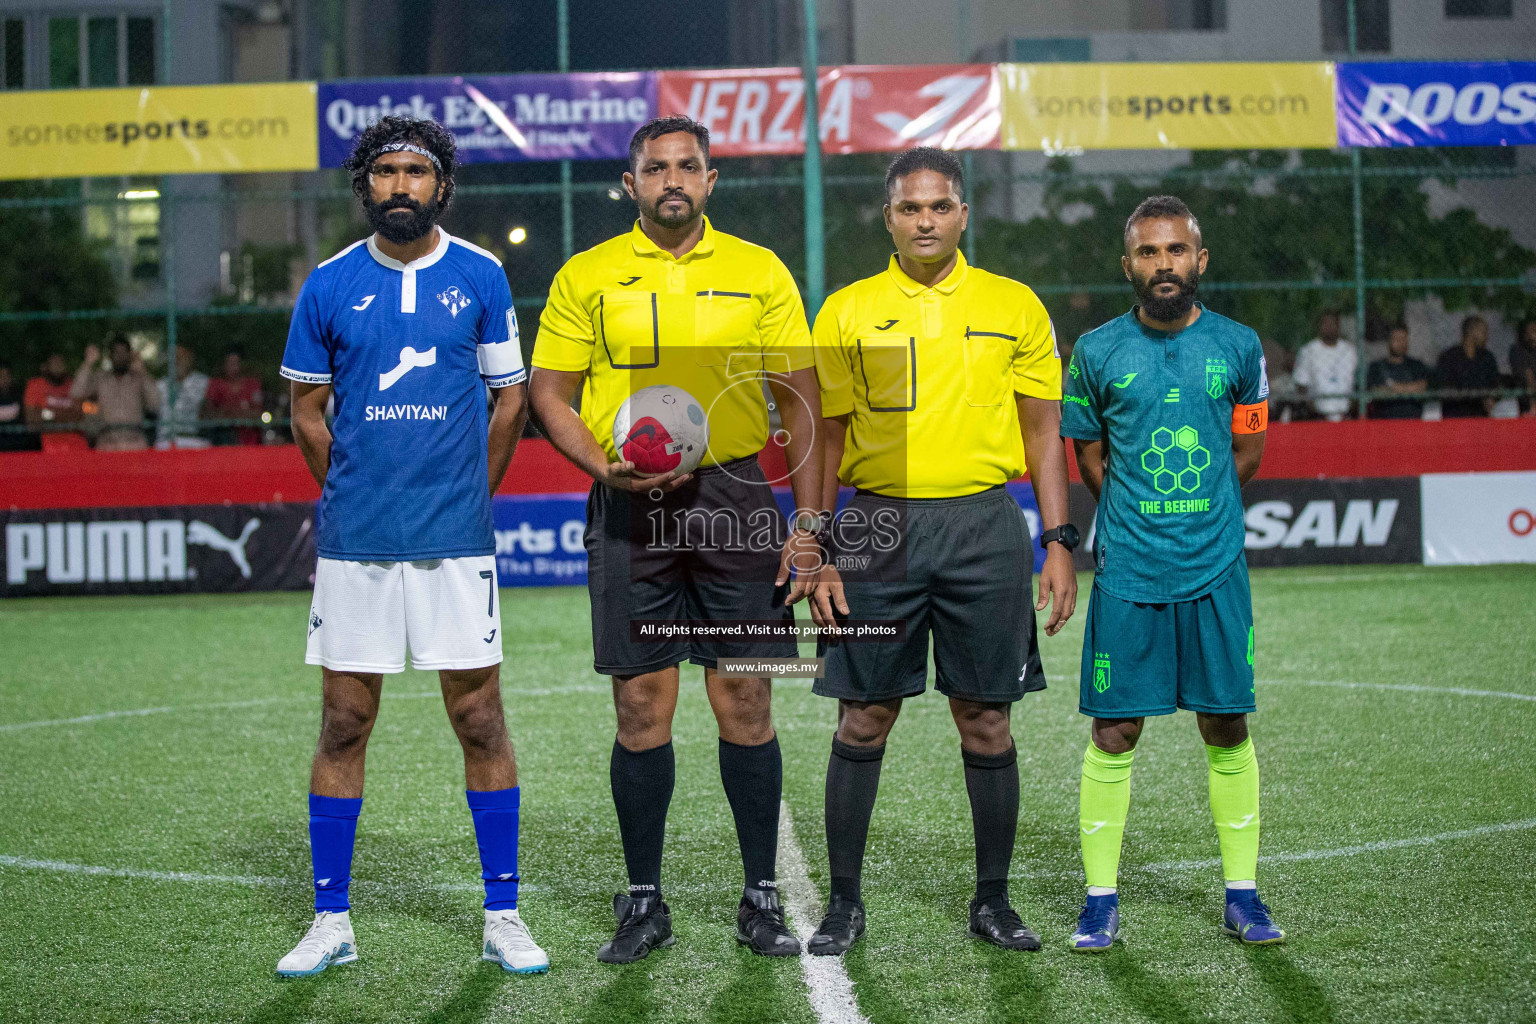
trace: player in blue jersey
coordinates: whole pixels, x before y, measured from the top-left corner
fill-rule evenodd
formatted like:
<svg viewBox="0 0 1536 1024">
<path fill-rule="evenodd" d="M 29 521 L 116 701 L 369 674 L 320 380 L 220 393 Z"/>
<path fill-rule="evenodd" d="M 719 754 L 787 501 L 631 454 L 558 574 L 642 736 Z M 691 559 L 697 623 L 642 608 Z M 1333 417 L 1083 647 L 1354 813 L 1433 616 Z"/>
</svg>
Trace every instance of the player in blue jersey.
<svg viewBox="0 0 1536 1024">
<path fill-rule="evenodd" d="M 353 845 L 363 789 L 365 748 L 379 707 L 383 674 L 403 672 L 407 647 L 415 669 L 438 671 L 448 715 L 463 750 L 467 791 L 486 892 L 482 957 L 515 972 L 547 971 L 548 958 L 531 937 L 517 910 L 519 787 L 498 686 L 502 647 L 490 499 L 508 468 L 526 416 L 525 374 L 508 280 L 495 256 L 445 232 L 436 223 L 452 199 L 456 161 L 453 137 L 437 123 L 390 116 L 363 131 L 346 166 L 374 233 L 321 264 L 307 279 L 294 310 L 281 373 L 291 380 L 294 435 L 321 490 L 317 530 L 318 562 L 305 661 L 322 667 L 323 710 L 308 799 L 316 916 L 305 938 L 277 965 L 280 976 L 306 976 L 358 958 L 348 899 Z M 487 414 L 486 386 L 495 398 L 494 412 Z M 326 407 L 334 400 L 334 420 L 327 426 Z"/>
<path fill-rule="evenodd" d="M 1099 501 L 1094 546 L 1096 573 L 1088 611 L 1080 680 L 1080 710 L 1094 719 L 1081 773 L 1080 830 L 1088 893 L 1071 946 L 1080 952 L 1109 949 L 1119 932 L 1117 869 L 1129 800 L 1131 763 L 1145 717 L 1192 710 L 1207 748 L 1209 794 L 1226 884 L 1223 929 L 1248 944 L 1278 943 L 1285 937 L 1256 893 L 1260 779 L 1245 716 L 1254 711 L 1253 628 L 1240 489 L 1259 469 L 1267 425 L 1267 382 L 1260 340 L 1253 330 L 1202 307 L 1194 298 L 1208 259 L 1197 221 L 1182 200 L 1161 195 L 1140 203 L 1125 225 L 1123 268 L 1139 299 L 1133 310 L 1079 339 L 1065 386 L 1062 434 L 1073 441 L 1082 478 Z"/>
</svg>

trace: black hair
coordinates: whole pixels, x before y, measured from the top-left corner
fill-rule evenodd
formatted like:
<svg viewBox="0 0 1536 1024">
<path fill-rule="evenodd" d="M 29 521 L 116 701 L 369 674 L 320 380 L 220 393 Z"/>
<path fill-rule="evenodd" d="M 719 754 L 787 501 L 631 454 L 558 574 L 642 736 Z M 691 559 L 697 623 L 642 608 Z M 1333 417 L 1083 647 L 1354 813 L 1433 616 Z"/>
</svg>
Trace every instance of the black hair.
<svg viewBox="0 0 1536 1024">
<path fill-rule="evenodd" d="M 1136 207 L 1127 220 L 1123 234 L 1128 237 L 1133 225 L 1142 220 L 1171 218 L 1176 219 L 1187 219 L 1193 228 L 1198 238 L 1202 235 L 1198 220 L 1183 200 L 1173 195 L 1159 195 L 1146 198 Z"/>
<path fill-rule="evenodd" d="M 369 194 L 368 176 L 375 161 L 386 146 L 397 143 L 409 143 L 421 146 L 435 157 L 439 166 L 434 168 L 443 187 L 440 209 L 446 210 L 454 194 L 457 163 L 455 142 L 450 132 L 442 124 L 430 119 L 417 119 L 391 115 L 382 118 L 364 130 L 358 137 L 351 153 L 341 166 L 350 173 L 352 190 L 359 199 L 365 199 Z"/>
<path fill-rule="evenodd" d="M 245 357 L 245 351 L 243 346 L 239 344 L 231 344 L 225 348 L 224 356 L 234 355 L 244 359 Z"/>
<path fill-rule="evenodd" d="M 684 115 L 673 115 L 653 119 L 640 126 L 635 132 L 629 143 L 629 166 L 632 171 L 637 165 L 641 153 L 646 142 L 668 134 L 681 133 L 690 134 L 696 139 L 703 154 L 705 166 L 708 167 L 710 133 L 707 126 Z"/>
<path fill-rule="evenodd" d="M 1486 328 L 1487 324 L 1486 319 L 1480 315 L 1476 314 L 1471 314 L 1464 318 L 1461 323 L 1460 332 L 1460 339 L 1465 340 L 1468 336 L 1471 328 L 1474 323 L 1482 323 Z"/>
<path fill-rule="evenodd" d="M 121 331 L 114 331 L 109 333 L 105 340 L 107 348 L 109 352 L 114 348 L 120 345 L 127 347 L 132 351 L 132 344 L 127 334 Z"/>
<path fill-rule="evenodd" d="M 1530 326 L 1536 323 L 1536 310 L 1525 315 L 1518 324 L 1516 328 L 1515 338 L 1516 344 L 1523 344 L 1526 333 Z"/>
<path fill-rule="evenodd" d="M 915 147 L 899 153 L 888 167 L 885 177 L 885 197 L 889 202 L 895 182 L 911 174 L 925 170 L 936 172 L 947 178 L 959 199 L 963 202 L 965 197 L 965 186 L 963 166 L 958 158 L 950 152 L 932 147 Z"/>
<path fill-rule="evenodd" d="M 1319 312 L 1318 317 L 1319 323 L 1323 318 L 1331 317 L 1337 320 L 1342 320 L 1342 315 L 1341 311 L 1335 308 L 1326 308 Z"/>
</svg>

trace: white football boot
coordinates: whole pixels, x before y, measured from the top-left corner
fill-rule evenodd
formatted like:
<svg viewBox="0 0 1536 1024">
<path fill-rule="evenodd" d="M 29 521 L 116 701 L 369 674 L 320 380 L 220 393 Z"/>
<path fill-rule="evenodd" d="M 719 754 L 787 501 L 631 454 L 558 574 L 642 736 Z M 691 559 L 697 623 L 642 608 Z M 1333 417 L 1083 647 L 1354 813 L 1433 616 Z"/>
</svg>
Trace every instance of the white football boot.
<svg viewBox="0 0 1536 1024">
<path fill-rule="evenodd" d="M 485 911 L 483 960 L 499 963 L 506 971 L 528 974 L 546 972 L 549 968 L 549 960 L 545 951 L 534 942 L 525 923 L 516 909 Z"/>
<path fill-rule="evenodd" d="M 279 975 L 285 977 L 306 977 L 318 974 L 331 965 L 355 962 L 358 958 L 357 946 L 348 911 L 336 912 L 319 912 L 305 935 L 292 951 L 280 960 L 276 969 Z"/>
</svg>

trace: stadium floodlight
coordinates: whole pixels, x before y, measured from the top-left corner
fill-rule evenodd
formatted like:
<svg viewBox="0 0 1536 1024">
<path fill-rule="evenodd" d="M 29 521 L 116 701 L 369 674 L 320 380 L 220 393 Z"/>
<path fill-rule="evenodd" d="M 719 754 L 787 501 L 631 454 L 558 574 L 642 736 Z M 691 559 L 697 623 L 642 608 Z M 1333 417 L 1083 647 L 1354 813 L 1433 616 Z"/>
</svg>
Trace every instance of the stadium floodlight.
<svg viewBox="0 0 1536 1024">
<path fill-rule="evenodd" d="M 523 227 L 519 226 L 511 229 L 508 235 L 508 241 L 514 245 L 520 245 L 528 238 L 528 231 Z"/>
<path fill-rule="evenodd" d="M 138 190 L 128 190 L 119 194 L 119 198 L 126 200 L 151 200 L 160 198 L 160 193 L 158 189 L 140 189 Z"/>
</svg>

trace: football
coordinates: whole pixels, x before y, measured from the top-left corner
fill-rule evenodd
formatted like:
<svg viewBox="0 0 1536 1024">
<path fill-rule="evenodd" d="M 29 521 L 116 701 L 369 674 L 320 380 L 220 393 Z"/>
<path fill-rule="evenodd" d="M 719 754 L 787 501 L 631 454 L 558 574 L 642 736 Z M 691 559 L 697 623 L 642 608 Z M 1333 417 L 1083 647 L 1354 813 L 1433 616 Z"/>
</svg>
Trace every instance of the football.
<svg viewBox="0 0 1536 1024">
<path fill-rule="evenodd" d="M 698 467 L 707 451 L 709 436 L 707 417 L 700 403 L 686 391 L 669 385 L 655 385 L 638 390 L 622 404 L 615 417 L 613 428 L 614 445 L 621 458 L 632 463 L 644 474 L 660 474 L 675 471 L 688 474 Z"/>
</svg>

